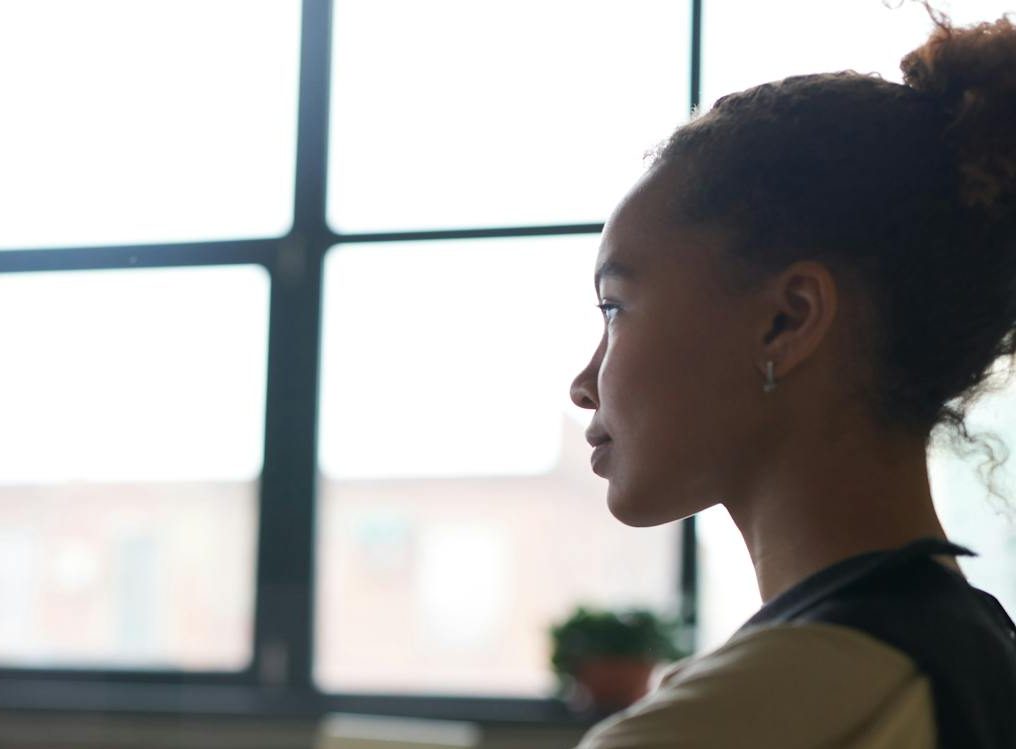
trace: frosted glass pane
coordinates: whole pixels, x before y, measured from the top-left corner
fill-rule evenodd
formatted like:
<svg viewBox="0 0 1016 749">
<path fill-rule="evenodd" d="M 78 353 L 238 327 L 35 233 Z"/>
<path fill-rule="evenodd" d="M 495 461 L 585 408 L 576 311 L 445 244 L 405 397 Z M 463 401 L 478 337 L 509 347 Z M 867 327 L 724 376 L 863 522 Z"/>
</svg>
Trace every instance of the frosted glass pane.
<svg viewBox="0 0 1016 749">
<path fill-rule="evenodd" d="M 697 515 L 697 546 L 699 569 L 699 590 L 697 648 L 702 652 L 719 646 L 758 609 L 761 604 L 754 567 L 741 535 L 726 509 L 718 504 Z"/>
<path fill-rule="evenodd" d="M 887 3 L 882 0 L 776 0 L 752 3 L 741 0 L 705 0 L 703 14 L 702 105 L 708 109 L 718 97 L 762 83 L 794 75 L 851 69 L 864 73 L 878 73 L 888 80 L 903 82 L 898 63 L 904 55 L 924 42 L 933 26 L 925 10 L 917 2 Z M 1014 0 L 936 0 L 935 6 L 950 13 L 955 22 L 963 24 L 996 19 L 1006 12 L 1016 11 Z"/>
<path fill-rule="evenodd" d="M 315 677 L 324 690 L 541 696 L 553 690 L 547 628 L 579 602 L 668 608 L 675 603 L 678 525 L 632 529 L 615 520 L 606 506 L 606 482 L 591 472 L 584 434 L 591 413 L 570 403 L 569 384 L 594 351 L 603 327 L 591 279 L 598 237 L 580 236 L 358 246 L 333 250 L 327 258 L 324 307 Z"/>
<path fill-rule="evenodd" d="M 327 474 L 341 479 L 437 476 L 538 475 L 554 469 L 561 450 L 561 410 L 584 422 L 589 413 L 572 405 L 568 397 L 569 383 L 594 350 L 603 327 L 591 278 L 599 237 L 588 235 L 575 237 L 392 243 L 348 246 L 331 251 L 326 261 L 323 333 L 321 463 Z"/>
<path fill-rule="evenodd" d="M 0 274 L 0 344 L 6 363 L 0 371 L 0 596 L 0 664 L 35 667 L 240 669 L 249 661 L 252 645 L 257 498 L 263 451 L 269 281 L 263 268 L 247 267 Z"/>
<path fill-rule="evenodd" d="M 686 0 L 575 0 L 496 2 L 461 0 L 336 0 L 328 216 L 332 225 L 345 232 L 462 226 L 535 224 L 602 221 L 641 172 L 643 153 L 669 134 L 687 115 L 691 4 Z"/>
<path fill-rule="evenodd" d="M 0 141 L 0 205 L 4 206 L 0 248 L 165 242 L 283 235 L 291 225 L 294 175 L 300 5 L 294 0 L 4 0 L 0 7 L 0 97 L 4 112 L 4 136 Z"/>
<path fill-rule="evenodd" d="M 0 597 L 0 667 L 194 670 L 240 670 L 247 666 L 252 655 L 257 523 L 257 481 L 121 482 L 83 481 L 0 485 Z"/>
<path fill-rule="evenodd" d="M 0 328 L 0 349 L 6 353 L 0 372 L 0 452 L 0 484 L 66 481 L 123 481 L 250 480 L 259 475 L 262 465 L 267 344 L 268 274 L 259 266 L 62 272 L 0 275 L 0 318 L 9 322 Z"/>
</svg>

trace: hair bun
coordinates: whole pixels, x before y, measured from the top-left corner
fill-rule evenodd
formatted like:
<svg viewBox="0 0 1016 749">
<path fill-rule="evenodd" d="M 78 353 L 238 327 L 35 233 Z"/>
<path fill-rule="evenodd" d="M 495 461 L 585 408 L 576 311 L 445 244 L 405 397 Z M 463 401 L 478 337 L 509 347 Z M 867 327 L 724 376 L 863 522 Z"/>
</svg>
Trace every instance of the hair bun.
<svg viewBox="0 0 1016 749">
<path fill-rule="evenodd" d="M 968 27 L 953 28 L 947 17 L 929 10 L 936 26 L 926 43 L 903 58 L 901 64 L 905 82 L 910 88 L 941 100 L 950 122 L 946 134 L 955 147 L 960 180 L 960 198 L 969 206 L 981 206 L 994 212 L 1011 208 L 1016 187 L 1016 26 L 1007 17 Z"/>
</svg>

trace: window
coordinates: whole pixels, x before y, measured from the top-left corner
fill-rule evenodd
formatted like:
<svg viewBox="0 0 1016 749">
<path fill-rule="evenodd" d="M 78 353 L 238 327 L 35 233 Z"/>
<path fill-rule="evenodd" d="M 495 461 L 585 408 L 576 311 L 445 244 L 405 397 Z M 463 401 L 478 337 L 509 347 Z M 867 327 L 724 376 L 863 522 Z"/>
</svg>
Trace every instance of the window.
<svg viewBox="0 0 1016 749">
<path fill-rule="evenodd" d="M 592 235 L 349 245 L 332 249 L 326 261 L 321 417 L 315 675 L 323 689 L 346 692 L 487 694 L 544 697 L 553 691 L 548 634 L 550 623 L 566 618 L 576 601 L 673 609 L 677 590 L 678 528 L 632 529 L 617 523 L 604 506 L 605 482 L 590 472 L 584 432 L 590 415 L 568 401 L 569 383 L 596 346 L 603 329 L 590 279 L 598 240 Z"/>
<path fill-rule="evenodd" d="M 569 382 L 592 354 L 601 325 L 591 287 L 599 224 L 643 169 L 643 155 L 687 116 L 690 3 L 669 1 L 479 4 L 458 0 L 429 2 L 348 0 L 335 5 L 328 220 L 344 240 L 330 250 L 325 263 L 319 455 L 315 680 L 328 691 L 399 694 L 448 693 L 546 698 L 553 689 L 547 628 L 578 602 L 674 608 L 678 601 L 678 530 L 666 528 L 636 536 L 602 511 L 600 480 L 590 474 L 583 432 L 589 420 L 568 398 Z"/>
<path fill-rule="evenodd" d="M 642 156 L 686 118 L 690 105 L 765 79 L 818 67 L 896 65 L 865 54 L 918 42 L 928 26 L 914 7 L 892 12 L 844 0 L 814 8 L 798 0 L 752 5 L 721 0 L 615 0 L 491 3 L 442 0 L 12 0 L 0 5 L 0 56 L 6 137 L 0 141 L 0 347 L 0 598 L 0 706 L 21 688 L 38 706 L 71 707 L 85 694 L 111 707 L 117 681 L 148 693 L 128 710 L 184 704 L 175 686 L 197 689 L 186 704 L 217 711 L 355 710 L 482 719 L 568 716 L 550 696 L 546 627 L 578 602 L 680 609 L 692 625 L 698 602 L 700 648 L 715 644 L 758 605 L 750 565 L 722 509 L 694 521 L 652 529 L 628 529 L 609 516 L 582 437 L 590 414 L 570 404 L 567 385 L 591 355 L 600 327 L 590 276 L 602 221 L 643 169 Z M 960 510 L 978 499 L 958 470 L 936 461 L 933 479 L 956 538 L 988 553 L 1013 546 L 1013 533 Z M 979 568 L 986 587 L 1013 607 L 1011 579 Z M 862 28 L 888 39 L 859 47 Z M 969 12 L 978 18 L 998 11 L 987 1 Z M 1001 418 L 1012 398 L 983 412 Z M 830 33 L 800 33 L 799 19 Z"/>
<path fill-rule="evenodd" d="M 688 111 L 688 40 L 691 4 L 685 0 L 645 0 L 630 4 L 615 0 L 522 0 L 510 3 L 477 3 L 466 0 L 336 0 L 328 219 L 341 233 L 601 222 L 642 170 L 641 155 L 686 118 Z"/>
<path fill-rule="evenodd" d="M 9 135 L 0 146 L 0 198 L 8 208 L 0 233 L 0 309 L 10 321 L 0 340 L 17 365 L 3 371 L 0 490 L 0 678 L 25 690 L 40 680 L 71 691 L 30 691 L 55 707 L 75 702 L 73 687 L 117 681 L 140 688 L 215 684 L 208 702 L 269 712 L 318 692 L 370 710 L 434 713 L 425 696 L 444 693 L 449 716 L 567 715 L 550 700 L 547 627 L 579 601 L 673 607 L 679 602 L 680 527 L 635 532 L 611 520 L 582 437 L 589 416 L 569 403 L 568 386 L 595 346 L 600 324 L 591 279 L 601 221 L 643 169 L 643 156 L 688 115 L 692 2 L 667 0 L 502 4 L 280 0 L 23 1 L 0 8 L 0 62 L 23 73 L 0 81 Z M 554 529 L 581 522 L 582 533 L 557 539 Z"/>
<path fill-rule="evenodd" d="M 300 12 L 297 0 L 87 0 L 13 0 L 0 6 L 0 65 L 8 72 L 0 80 L 0 99 L 4 106 L 4 137 L 0 143 L 0 202 L 4 207 L 0 248 L 22 248 L 150 243 L 279 236 L 289 231 L 292 215 Z"/>
<path fill-rule="evenodd" d="M 42 667 L 170 668 L 188 670 L 242 670 L 251 659 L 258 479 L 262 461 L 268 295 L 268 275 L 258 266 L 78 271 L 0 275 L 0 347 L 6 357 L 0 380 L 0 561 L 0 658 L 5 664 Z"/>
<path fill-rule="evenodd" d="M 18 0 L 0 6 L 0 93 L 6 114 L 0 153 L 0 199 L 5 207 L 0 234 L 0 340 L 6 361 L 0 373 L 0 640 L 0 669 L 5 680 L 249 683 L 262 662 L 257 641 L 275 633 L 255 611 L 267 598 L 259 549 L 269 483 L 280 461 L 265 451 L 284 427 L 266 425 L 269 365 L 269 317 L 277 258 L 290 256 L 293 210 L 301 9 L 298 0 L 217 0 L 213 2 Z"/>
</svg>

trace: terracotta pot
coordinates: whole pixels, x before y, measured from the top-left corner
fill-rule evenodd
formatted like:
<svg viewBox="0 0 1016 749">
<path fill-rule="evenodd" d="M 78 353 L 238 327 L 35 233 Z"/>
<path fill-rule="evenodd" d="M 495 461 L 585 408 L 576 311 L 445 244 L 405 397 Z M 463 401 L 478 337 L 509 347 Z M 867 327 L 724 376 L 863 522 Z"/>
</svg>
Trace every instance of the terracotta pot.
<svg viewBox="0 0 1016 749">
<path fill-rule="evenodd" d="M 576 668 L 574 676 L 579 685 L 584 690 L 595 708 L 601 710 L 616 710 L 626 708 L 646 695 L 649 690 L 649 682 L 656 663 L 639 658 L 624 656 L 603 656 L 585 660 Z"/>
</svg>

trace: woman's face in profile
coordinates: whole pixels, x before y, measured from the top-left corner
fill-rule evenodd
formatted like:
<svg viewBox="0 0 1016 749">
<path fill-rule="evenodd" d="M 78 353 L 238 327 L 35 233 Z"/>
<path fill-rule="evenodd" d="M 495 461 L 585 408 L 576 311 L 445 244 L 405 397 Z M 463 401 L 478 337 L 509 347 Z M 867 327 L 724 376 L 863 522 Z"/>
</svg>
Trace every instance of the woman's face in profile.
<svg viewBox="0 0 1016 749">
<path fill-rule="evenodd" d="M 673 167 L 665 165 L 652 168 L 619 204 L 604 227 L 596 267 L 597 294 L 604 312 L 604 332 L 592 358 L 572 383 L 571 398 L 579 406 L 595 410 L 587 435 L 591 441 L 610 440 L 594 452 L 594 471 L 609 480 L 608 507 L 617 518 L 630 526 L 653 526 L 687 516 L 723 500 L 738 489 L 738 479 L 748 473 L 744 458 L 750 455 L 752 428 L 763 398 L 747 314 L 748 300 L 728 296 L 719 285 L 713 269 L 722 248 L 720 232 L 674 225 L 666 219 L 666 203 L 672 192 Z"/>
</svg>

